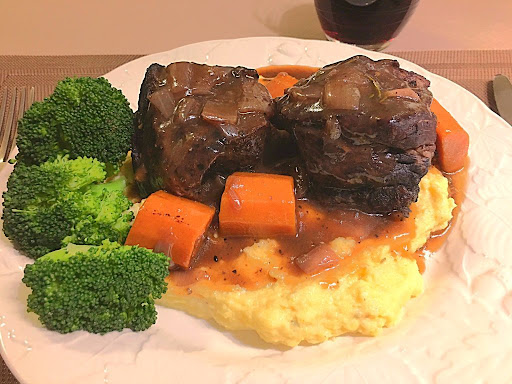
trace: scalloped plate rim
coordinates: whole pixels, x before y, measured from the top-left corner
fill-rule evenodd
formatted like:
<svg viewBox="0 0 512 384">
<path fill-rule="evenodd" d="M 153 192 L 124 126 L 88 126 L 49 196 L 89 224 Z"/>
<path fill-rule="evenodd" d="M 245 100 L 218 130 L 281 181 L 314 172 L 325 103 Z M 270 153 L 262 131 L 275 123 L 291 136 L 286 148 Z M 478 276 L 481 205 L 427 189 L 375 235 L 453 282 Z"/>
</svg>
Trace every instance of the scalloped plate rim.
<svg viewBox="0 0 512 384">
<path fill-rule="evenodd" d="M 142 63 L 151 59 L 160 57 L 171 54 L 176 51 L 181 50 L 193 50 L 208 45 L 238 43 L 246 44 L 280 42 L 285 43 L 290 42 L 305 45 L 309 44 L 321 46 L 332 47 L 334 43 L 342 50 L 353 51 L 370 56 L 377 56 L 381 58 L 397 59 L 402 64 L 406 65 L 408 69 L 416 70 L 423 74 L 427 74 L 428 78 L 445 85 L 457 92 L 465 95 L 463 96 L 471 100 L 473 106 L 477 106 L 480 114 L 490 118 L 503 128 L 507 123 L 498 115 L 491 110 L 476 96 L 472 94 L 461 86 L 451 81 L 440 76 L 427 71 L 421 67 L 406 60 L 383 53 L 378 53 L 366 51 L 352 46 L 324 41 L 295 39 L 296 38 L 272 37 L 254 37 L 250 38 L 216 40 L 195 43 L 180 47 L 167 51 L 144 56 L 122 65 L 104 76 L 108 78 L 114 77 L 130 68 L 137 67 Z M 2 328 L 2 319 L 0 316 L 0 352 L 5 362 L 20 382 L 28 384 L 35 384 L 40 382 L 29 378 L 26 369 L 18 369 L 22 366 L 18 362 L 13 360 L 5 348 L 4 342 L 5 332 Z M 5 166 L 0 172 L 0 179 L 5 180 L 5 173 L 10 171 Z M 129 331 L 125 331 L 117 334 L 119 338 L 131 335 Z M 30 259 L 18 255 L 22 264 Z M 247 375 L 249 381 L 254 372 L 248 372 Z M 0 244 L 0 249 L 10 249 L 3 244 Z M 87 335 L 88 340 L 94 338 L 94 335 Z M 3 271 L 1 261 L 0 262 L 0 273 Z M 83 334 L 77 336 L 77 339 L 82 338 Z M 442 95 L 439 99 L 444 99 L 446 95 Z M 152 334 L 147 337 L 148 342 L 152 336 Z M 174 311 L 169 309 L 165 309 L 165 311 Z M 41 332 L 48 332 L 42 329 Z M 307 351 L 307 348 L 300 350 Z M 399 323 L 396 327 L 400 327 Z"/>
</svg>

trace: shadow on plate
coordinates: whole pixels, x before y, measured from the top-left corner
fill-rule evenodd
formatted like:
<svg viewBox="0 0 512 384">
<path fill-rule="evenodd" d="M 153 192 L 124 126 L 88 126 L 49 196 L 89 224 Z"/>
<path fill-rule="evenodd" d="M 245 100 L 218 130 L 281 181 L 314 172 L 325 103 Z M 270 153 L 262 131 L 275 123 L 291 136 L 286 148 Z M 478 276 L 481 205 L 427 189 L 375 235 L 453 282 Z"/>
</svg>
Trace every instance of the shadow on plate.
<svg viewBox="0 0 512 384">
<path fill-rule="evenodd" d="M 228 338 L 232 340 L 233 342 L 243 346 L 255 348 L 263 350 L 272 350 L 282 352 L 289 351 L 295 347 L 290 347 L 280 344 L 273 344 L 265 342 L 257 333 L 256 331 L 248 330 L 231 331 L 224 328 L 212 320 L 205 320 L 208 324 L 208 325 L 222 333 Z M 332 338 L 327 341 L 333 341 L 339 338 L 349 337 L 350 338 L 373 338 L 354 333 L 347 333 L 342 335 Z M 321 344 L 313 344 L 305 342 L 301 342 L 298 347 L 313 347 Z"/>
</svg>

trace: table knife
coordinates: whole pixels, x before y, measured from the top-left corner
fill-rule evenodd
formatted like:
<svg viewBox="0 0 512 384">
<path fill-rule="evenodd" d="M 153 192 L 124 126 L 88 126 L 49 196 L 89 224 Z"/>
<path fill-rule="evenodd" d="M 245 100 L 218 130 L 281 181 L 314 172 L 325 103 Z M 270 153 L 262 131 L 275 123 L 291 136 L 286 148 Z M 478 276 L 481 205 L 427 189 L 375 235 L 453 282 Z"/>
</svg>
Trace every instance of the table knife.
<svg viewBox="0 0 512 384">
<path fill-rule="evenodd" d="M 497 75 L 494 79 L 493 86 L 496 104 L 500 115 L 507 122 L 512 125 L 512 85 L 510 81 L 506 76 L 502 75 Z"/>
</svg>

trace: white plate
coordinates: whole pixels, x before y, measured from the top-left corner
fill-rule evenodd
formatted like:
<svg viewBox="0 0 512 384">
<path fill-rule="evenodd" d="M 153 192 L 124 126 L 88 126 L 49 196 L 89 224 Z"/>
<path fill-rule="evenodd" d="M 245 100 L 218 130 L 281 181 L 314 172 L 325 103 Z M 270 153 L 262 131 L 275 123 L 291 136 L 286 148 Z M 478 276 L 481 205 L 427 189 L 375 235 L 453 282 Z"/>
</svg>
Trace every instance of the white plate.
<svg viewBox="0 0 512 384">
<path fill-rule="evenodd" d="M 2 356 L 22 383 L 36 384 L 45 383 L 190 383 L 205 379 L 210 383 L 432 383 L 512 383 L 512 259 L 509 248 L 512 244 L 512 128 L 490 110 L 477 98 L 459 86 L 406 61 L 399 59 L 403 67 L 421 74 L 431 80 L 433 94 L 450 111 L 469 133 L 471 138 L 469 178 L 470 182 L 461 215 L 443 250 L 434 255 L 427 265 L 425 293 L 408 305 L 402 322 L 379 337 L 340 337 L 316 346 L 301 346 L 288 351 L 261 343 L 251 332 L 233 334 L 219 329 L 207 322 L 170 309 L 159 307 L 158 323 L 146 332 L 115 332 L 102 336 L 79 332 L 63 335 L 42 329 L 33 315 L 26 314 L 26 290 L 21 282 L 23 267 L 29 260 L 15 252 L 4 237 L 0 242 L 0 336 Z M 145 70 L 153 61 L 163 64 L 183 60 L 215 64 L 257 67 L 273 64 L 298 64 L 318 66 L 344 59 L 356 54 L 365 54 L 374 59 L 389 58 L 386 54 L 370 52 L 343 44 L 282 38 L 252 38 L 246 39 L 204 42 L 141 58 L 125 65 L 105 75 L 114 85 L 122 89 L 134 108 Z M 0 171 L 0 188 L 4 189 L 10 165 Z"/>
</svg>

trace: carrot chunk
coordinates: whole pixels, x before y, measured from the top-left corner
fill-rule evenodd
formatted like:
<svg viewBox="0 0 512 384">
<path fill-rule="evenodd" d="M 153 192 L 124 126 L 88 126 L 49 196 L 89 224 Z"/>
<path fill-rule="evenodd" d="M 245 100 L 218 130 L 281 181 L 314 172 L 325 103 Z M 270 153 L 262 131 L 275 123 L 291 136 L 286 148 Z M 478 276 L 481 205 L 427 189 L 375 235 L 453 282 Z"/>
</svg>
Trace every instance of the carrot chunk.
<svg viewBox="0 0 512 384">
<path fill-rule="evenodd" d="M 240 236 L 273 237 L 281 235 L 296 235 L 296 227 L 295 200 L 293 178 L 289 176 L 266 174 L 237 172 L 228 177 L 225 190 L 222 196 L 219 217 L 219 224 L 222 235 Z"/>
<path fill-rule="evenodd" d="M 298 80 L 294 77 L 290 75 L 285 72 L 280 72 L 271 80 L 267 83 L 265 85 L 273 98 L 279 97 L 284 95 L 284 91 L 294 85 Z"/>
<path fill-rule="evenodd" d="M 188 268 L 193 257 L 215 213 L 215 209 L 197 202 L 169 194 L 163 191 L 157 191 L 148 197 L 140 209 L 126 240 L 125 245 L 137 245 L 160 252 L 167 253 L 175 264 Z"/>
<path fill-rule="evenodd" d="M 445 108 L 441 106 L 438 101 L 434 99 L 431 108 L 432 112 L 437 116 L 437 128 L 436 126 L 437 137 L 436 144 L 439 163 L 442 170 L 449 173 L 458 171 L 463 167 L 468 153 L 469 145 L 469 135 L 458 123 Z"/>
</svg>

